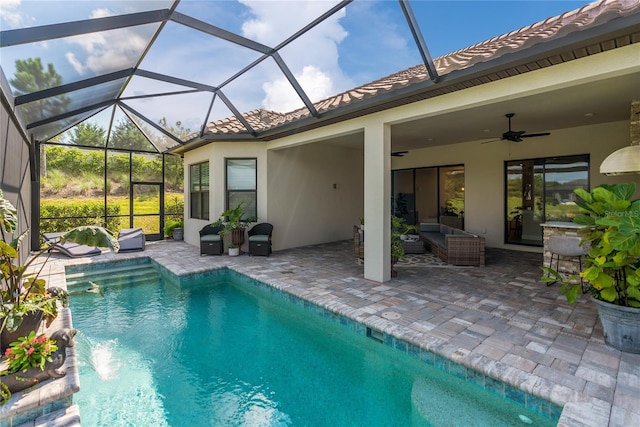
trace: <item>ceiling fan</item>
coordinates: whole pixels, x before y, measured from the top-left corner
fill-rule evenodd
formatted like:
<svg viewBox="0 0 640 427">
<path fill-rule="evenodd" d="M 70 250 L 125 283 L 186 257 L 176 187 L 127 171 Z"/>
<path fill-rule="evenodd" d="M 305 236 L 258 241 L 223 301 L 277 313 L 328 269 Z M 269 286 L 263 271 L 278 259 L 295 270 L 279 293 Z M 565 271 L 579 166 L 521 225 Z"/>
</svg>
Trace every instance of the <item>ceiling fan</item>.
<svg viewBox="0 0 640 427">
<path fill-rule="evenodd" d="M 515 113 L 509 113 L 504 115 L 508 120 L 508 131 L 504 132 L 501 138 L 495 140 L 483 142 L 485 143 L 503 140 L 514 142 L 522 142 L 522 138 L 546 136 L 550 135 L 550 132 L 537 133 L 533 133 L 527 134 L 526 131 L 518 131 L 512 130 L 511 125 L 511 118 L 514 117 Z"/>
<path fill-rule="evenodd" d="M 398 157 L 402 157 L 409 152 L 407 151 L 396 151 L 391 153 L 391 156 Z"/>
</svg>

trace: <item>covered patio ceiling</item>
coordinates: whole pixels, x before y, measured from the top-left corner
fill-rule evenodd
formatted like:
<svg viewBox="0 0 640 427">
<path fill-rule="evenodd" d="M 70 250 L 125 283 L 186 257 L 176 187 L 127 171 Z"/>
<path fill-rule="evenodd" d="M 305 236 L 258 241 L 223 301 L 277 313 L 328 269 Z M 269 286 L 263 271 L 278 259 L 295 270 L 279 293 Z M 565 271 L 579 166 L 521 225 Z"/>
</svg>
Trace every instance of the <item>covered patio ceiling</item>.
<svg viewBox="0 0 640 427">
<path fill-rule="evenodd" d="M 616 47 L 616 43 L 636 43 L 640 38 L 640 10 L 636 2 L 606 1 L 599 4 L 609 8 L 605 19 L 597 19 L 585 30 L 580 23 L 563 22 L 572 37 L 550 37 L 534 34 L 538 25 L 525 28 L 540 46 L 494 55 L 507 35 L 432 60 L 422 31 L 429 23 L 416 17 L 408 0 L 395 2 L 350 0 L 312 2 L 303 9 L 296 9 L 297 2 L 288 2 L 297 19 L 248 20 L 246 2 L 169 0 L 131 1 L 44 2 L 25 1 L 13 12 L 32 17 L 0 33 L 0 83 L 5 94 L 12 94 L 12 109 L 34 139 L 43 142 L 62 134 L 77 124 L 87 120 L 108 130 L 105 145 L 109 147 L 113 128 L 124 121 L 135 126 L 151 143 L 149 151 L 165 152 L 191 141 L 199 144 L 216 139 L 265 140 L 403 104 L 486 81 L 492 75 L 521 73 L 553 63 L 549 58 L 559 57 L 561 62 Z M 392 125 L 393 150 L 403 150 L 497 137 L 507 130 L 506 113 L 514 113 L 513 126 L 531 133 L 628 118 L 629 99 L 640 96 L 640 86 L 633 75 L 612 79 L 597 87 L 573 87 L 557 91 L 551 101 L 547 95 L 533 95 L 487 106 L 472 107 L 442 115 Z M 313 55 L 323 59 L 323 52 L 308 48 L 315 41 L 337 36 L 336 27 L 348 20 L 371 20 L 382 11 L 400 16 L 404 27 L 397 30 L 411 45 L 395 47 L 404 52 L 400 60 L 385 61 L 385 49 L 393 48 L 380 29 L 359 30 L 349 27 L 349 44 L 333 40 L 342 62 L 301 68 Z M 420 68 L 421 77 L 409 85 L 400 84 L 385 93 L 378 89 L 403 73 L 390 74 L 409 67 Z M 322 104 L 352 93 L 354 87 L 374 94 L 358 102 L 336 103 L 336 109 L 322 109 Z M 255 126 L 250 117 L 259 114 L 282 118 L 282 123 L 265 130 Z M 284 38 L 268 39 L 275 25 L 293 21 Z M 42 75 L 27 84 L 20 84 L 20 73 L 34 73 L 40 64 Z M 219 125 L 229 118 L 236 123 L 233 134 L 221 132 Z M 479 57 L 486 56 L 481 62 L 458 59 L 472 51 Z M 318 88 L 323 76 L 332 81 L 331 88 Z M 52 6 L 66 7 L 64 14 L 50 12 Z M 372 71 L 389 73 L 388 77 L 377 80 Z M 346 76 L 345 63 L 349 63 L 351 72 Z"/>
</svg>

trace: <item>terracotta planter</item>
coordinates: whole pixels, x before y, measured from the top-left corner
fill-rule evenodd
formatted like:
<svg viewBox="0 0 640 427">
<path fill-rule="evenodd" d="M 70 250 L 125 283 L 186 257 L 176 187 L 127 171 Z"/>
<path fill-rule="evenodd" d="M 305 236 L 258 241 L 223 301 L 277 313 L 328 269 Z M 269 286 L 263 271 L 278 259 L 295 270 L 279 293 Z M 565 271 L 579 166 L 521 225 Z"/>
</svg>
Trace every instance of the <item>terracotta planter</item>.
<svg viewBox="0 0 640 427">
<path fill-rule="evenodd" d="M 231 235 L 233 244 L 235 245 L 239 248 L 244 244 L 245 238 L 245 231 L 244 227 L 239 229 L 233 229 Z"/>
<path fill-rule="evenodd" d="M 597 305 L 599 317 L 603 328 L 605 343 L 623 352 L 640 353 L 640 309 L 631 307 L 626 307 L 613 304 L 593 298 L 592 299 Z"/>
</svg>

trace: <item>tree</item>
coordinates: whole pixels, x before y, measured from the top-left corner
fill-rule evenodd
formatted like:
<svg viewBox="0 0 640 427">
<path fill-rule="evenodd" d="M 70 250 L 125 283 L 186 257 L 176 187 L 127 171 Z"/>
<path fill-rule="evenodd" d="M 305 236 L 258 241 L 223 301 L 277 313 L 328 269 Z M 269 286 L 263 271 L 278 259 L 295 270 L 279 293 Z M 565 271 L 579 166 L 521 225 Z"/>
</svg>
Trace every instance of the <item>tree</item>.
<svg viewBox="0 0 640 427">
<path fill-rule="evenodd" d="M 14 78 L 9 81 L 14 88 L 16 96 L 37 92 L 46 89 L 62 85 L 63 83 L 62 77 L 57 73 L 53 65 L 49 63 L 45 72 L 40 58 L 30 58 L 23 60 L 17 59 L 15 63 L 15 69 Z M 66 111 L 72 100 L 66 95 L 59 95 L 46 98 L 31 103 L 25 104 L 21 110 L 27 123 L 37 121 L 60 114 Z"/>
<path fill-rule="evenodd" d="M 106 130 L 95 123 L 83 122 L 75 126 L 72 130 L 70 140 L 72 144 L 80 146 L 101 147 L 105 147 L 106 135 Z"/>
<path fill-rule="evenodd" d="M 168 125 L 166 117 L 164 117 L 159 120 L 159 125 L 169 132 L 181 139 L 182 139 L 189 135 L 191 132 L 189 128 L 185 128 L 180 121 L 176 121 L 175 126 Z"/>
<path fill-rule="evenodd" d="M 49 63 L 45 72 L 40 58 L 28 58 L 24 60 L 17 59 L 15 63 L 15 69 L 14 78 L 10 80 L 10 84 L 13 86 L 16 96 L 37 92 L 46 89 L 62 85 L 62 78 L 56 71 L 53 64 Z M 65 95 L 58 95 L 26 104 L 20 110 L 23 119 L 27 124 L 60 114 L 66 111 L 72 99 Z M 42 176 L 46 176 L 46 150 L 41 150 L 41 157 L 40 164 Z"/>
<path fill-rule="evenodd" d="M 141 131 L 136 127 L 134 123 L 129 120 L 124 119 L 119 121 L 113 130 L 110 139 L 109 147 L 129 149 L 135 151 L 156 151 Z"/>
</svg>

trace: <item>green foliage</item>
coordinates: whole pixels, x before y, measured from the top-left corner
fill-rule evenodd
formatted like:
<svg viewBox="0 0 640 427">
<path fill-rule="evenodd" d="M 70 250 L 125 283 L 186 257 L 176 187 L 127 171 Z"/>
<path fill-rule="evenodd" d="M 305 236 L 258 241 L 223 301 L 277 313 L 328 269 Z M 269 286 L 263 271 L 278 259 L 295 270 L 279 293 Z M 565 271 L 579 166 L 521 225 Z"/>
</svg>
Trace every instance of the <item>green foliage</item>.
<svg viewBox="0 0 640 427">
<path fill-rule="evenodd" d="M 102 147 L 106 146 L 106 130 L 97 124 L 84 121 L 78 124 L 71 131 L 71 143 L 75 145 L 85 146 Z"/>
<path fill-rule="evenodd" d="M 597 298 L 618 305 L 629 307 L 640 307 L 640 223 L 640 200 L 630 200 L 636 189 L 635 183 L 596 186 L 591 193 L 579 188 L 574 191 L 580 198 L 577 202 L 582 214 L 573 219 L 575 223 L 584 226 L 581 230 L 585 234 L 581 243 L 591 245 L 585 260 L 585 266 L 579 275 L 583 279 L 589 282 L 591 293 Z M 543 270 L 550 276 L 541 279 L 548 282 L 555 280 L 562 282 L 562 291 L 570 303 L 576 302 L 581 284 L 575 282 L 575 276 L 565 280 L 554 270 L 544 266 Z"/>
<path fill-rule="evenodd" d="M 173 231 L 177 228 L 183 228 L 183 221 L 181 220 L 166 219 L 165 221 L 164 232 L 164 236 L 166 237 L 170 237 L 173 235 Z"/>
<path fill-rule="evenodd" d="M 407 225 L 405 219 L 392 215 L 391 218 L 391 254 L 392 258 L 399 259 L 403 259 L 405 255 L 404 249 L 402 245 L 402 240 L 401 236 L 411 234 L 417 232 L 417 227 L 412 225 Z"/>
<path fill-rule="evenodd" d="M 103 182 L 104 170 L 104 151 L 99 150 L 81 149 L 76 147 L 56 146 L 49 145 L 44 147 L 47 159 L 48 177 L 42 179 L 56 189 L 57 177 L 63 176 L 66 183 L 70 178 L 83 176 L 82 174 L 94 174 L 97 178 L 96 182 Z M 131 164 L 135 179 L 140 178 L 147 181 L 150 176 L 159 181 L 162 176 L 162 161 L 160 155 L 147 156 L 139 155 L 134 155 Z M 124 188 L 128 189 L 130 162 L 130 154 L 120 153 L 110 153 L 107 157 L 107 174 L 109 178 L 108 182 L 115 181 L 123 184 Z M 183 176 L 183 162 L 181 158 L 176 156 L 165 156 L 165 181 L 167 188 L 182 191 Z"/>
<path fill-rule="evenodd" d="M 42 233 L 59 232 L 67 231 L 80 226 L 91 225 L 104 222 L 104 202 L 94 200 L 76 201 L 71 204 L 62 204 L 55 202 L 48 202 L 43 200 L 41 204 L 41 220 L 40 228 Z M 108 218 L 104 226 L 113 233 L 117 232 L 120 227 L 120 218 Z M 113 204 L 107 204 L 107 216 L 118 216 L 120 213 L 120 206 Z M 56 218 L 54 219 L 45 219 L 47 218 Z"/>
<path fill-rule="evenodd" d="M 17 341 L 11 343 L 5 354 L 8 364 L 8 368 L 6 372 L 2 372 L 2 374 L 12 374 L 25 371 L 36 367 L 44 370 L 46 362 L 52 362 L 51 355 L 58 349 L 55 341 L 43 334 L 36 336 L 35 331 L 31 331 L 27 337 L 19 337 Z"/>
<path fill-rule="evenodd" d="M 183 222 L 184 214 L 184 201 L 180 199 L 176 196 L 172 196 L 169 201 L 165 200 L 165 216 L 166 220 L 171 220 L 176 221 Z"/>
<path fill-rule="evenodd" d="M 115 126 L 112 131 L 109 143 L 109 147 L 143 151 L 157 151 L 149 141 L 135 125 L 134 123 L 127 119 L 122 119 Z"/>
<path fill-rule="evenodd" d="M 249 224 L 258 220 L 258 218 L 254 216 L 250 216 L 246 217 L 241 203 L 234 208 L 229 209 L 221 214 L 218 220 L 211 225 L 216 226 L 224 225 L 224 229 L 219 234 L 224 235 L 231 233 L 234 230 L 247 228 Z"/>
<path fill-rule="evenodd" d="M 62 85 L 63 81 L 62 78 L 56 71 L 53 64 L 49 63 L 45 71 L 40 58 L 28 58 L 23 60 L 19 59 L 15 60 L 15 67 L 14 78 L 10 80 L 11 85 L 15 88 L 16 92 L 14 95 L 18 96 L 43 90 Z M 67 95 L 59 95 L 57 96 L 44 99 L 24 105 L 22 111 L 24 118 L 29 122 L 35 121 L 60 114 L 66 111 L 72 100 Z"/>
</svg>

